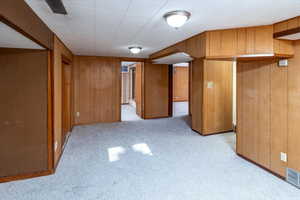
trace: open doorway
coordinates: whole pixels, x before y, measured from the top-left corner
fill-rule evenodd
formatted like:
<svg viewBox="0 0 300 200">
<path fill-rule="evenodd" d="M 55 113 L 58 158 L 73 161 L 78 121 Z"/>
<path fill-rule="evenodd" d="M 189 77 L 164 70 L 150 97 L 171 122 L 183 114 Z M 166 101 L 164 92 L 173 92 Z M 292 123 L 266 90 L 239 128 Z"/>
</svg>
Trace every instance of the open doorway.
<svg viewBox="0 0 300 200">
<path fill-rule="evenodd" d="M 139 62 L 127 62 L 123 61 L 125 62 L 121 62 L 121 120 L 124 121 L 134 121 L 141 120 L 141 104 L 142 98 L 141 100 L 142 86 L 142 67 L 143 63 Z"/>
<path fill-rule="evenodd" d="M 173 70 L 172 79 L 172 97 L 173 117 L 189 116 L 189 63 L 179 63 L 177 64 L 172 65 L 172 72 Z"/>
</svg>

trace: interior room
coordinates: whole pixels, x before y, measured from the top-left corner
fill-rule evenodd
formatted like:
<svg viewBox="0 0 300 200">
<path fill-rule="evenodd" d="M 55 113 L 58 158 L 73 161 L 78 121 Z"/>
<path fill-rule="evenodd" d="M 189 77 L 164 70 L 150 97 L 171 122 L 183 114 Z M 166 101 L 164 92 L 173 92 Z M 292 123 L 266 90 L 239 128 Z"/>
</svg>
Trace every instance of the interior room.
<svg viewBox="0 0 300 200">
<path fill-rule="evenodd" d="M 139 62 L 121 62 L 121 83 L 122 87 L 121 96 L 121 121 L 134 121 L 141 120 L 141 89 L 142 85 L 141 78 L 141 67 L 143 63 Z"/>
<path fill-rule="evenodd" d="M 172 86 L 173 88 L 173 117 L 177 117 L 188 116 L 189 114 L 189 67 L 189 63 L 176 63 L 178 64 L 173 64 L 173 82 Z"/>
<path fill-rule="evenodd" d="M 279 1 L 269 0 L 246 0 L 242 1 L 212 0 L 206 3 L 195 0 L 159 0 L 153 1 L 137 0 L 111 1 L 99 0 L 2 0 L 0 10 L 0 200 L 118 200 L 122 199 L 139 200 L 161 199 L 176 200 L 283 200 L 298 200 L 300 196 L 300 125 L 300 3 L 294 0 Z"/>
</svg>

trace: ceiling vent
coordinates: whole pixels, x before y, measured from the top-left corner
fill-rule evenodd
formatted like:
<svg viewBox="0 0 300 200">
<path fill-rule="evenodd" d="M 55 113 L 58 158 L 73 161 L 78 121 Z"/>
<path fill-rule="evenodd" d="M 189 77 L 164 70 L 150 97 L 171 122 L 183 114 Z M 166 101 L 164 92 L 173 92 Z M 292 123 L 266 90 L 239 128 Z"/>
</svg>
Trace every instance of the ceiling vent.
<svg viewBox="0 0 300 200">
<path fill-rule="evenodd" d="M 300 173 L 292 169 L 288 168 L 287 169 L 287 181 L 292 184 L 299 188 L 300 188 Z"/>
<path fill-rule="evenodd" d="M 54 13 L 59 14 L 67 15 L 67 12 L 62 2 L 62 0 L 46 0 L 46 1 L 48 5 Z"/>
</svg>

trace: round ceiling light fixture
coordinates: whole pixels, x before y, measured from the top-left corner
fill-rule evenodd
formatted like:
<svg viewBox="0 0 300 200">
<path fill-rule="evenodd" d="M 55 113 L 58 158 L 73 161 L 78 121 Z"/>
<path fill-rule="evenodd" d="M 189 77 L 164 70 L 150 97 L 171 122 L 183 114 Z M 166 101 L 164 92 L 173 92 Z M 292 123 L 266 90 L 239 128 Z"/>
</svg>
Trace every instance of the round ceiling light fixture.
<svg viewBox="0 0 300 200">
<path fill-rule="evenodd" d="M 143 47 L 133 46 L 131 47 L 129 47 L 130 52 L 133 54 L 139 54 L 141 52 L 142 48 Z"/>
<path fill-rule="evenodd" d="M 176 29 L 179 28 L 185 24 L 189 19 L 191 15 L 189 12 L 182 10 L 178 10 L 176 11 L 172 11 L 165 14 L 164 17 L 169 26 L 176 28 Z"/>
</svg>

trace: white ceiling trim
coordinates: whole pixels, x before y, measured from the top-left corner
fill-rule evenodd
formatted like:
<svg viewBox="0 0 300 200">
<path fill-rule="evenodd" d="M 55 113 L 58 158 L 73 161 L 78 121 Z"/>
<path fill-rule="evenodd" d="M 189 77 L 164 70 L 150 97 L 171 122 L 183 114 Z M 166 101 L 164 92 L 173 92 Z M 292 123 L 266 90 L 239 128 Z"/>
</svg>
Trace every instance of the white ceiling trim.
<svg viewBox="0 0 300 200">
<path fill-rule="evenodd" d="M 182 52 L 181 53 L 177 53 L 167 56 L 157 59 L 152 60 L 153 63 L 156 64 L 171 64 L 184 63 L 189 62 L 193 60 L 194 59 L 187 54 Z"/>
</svg>

